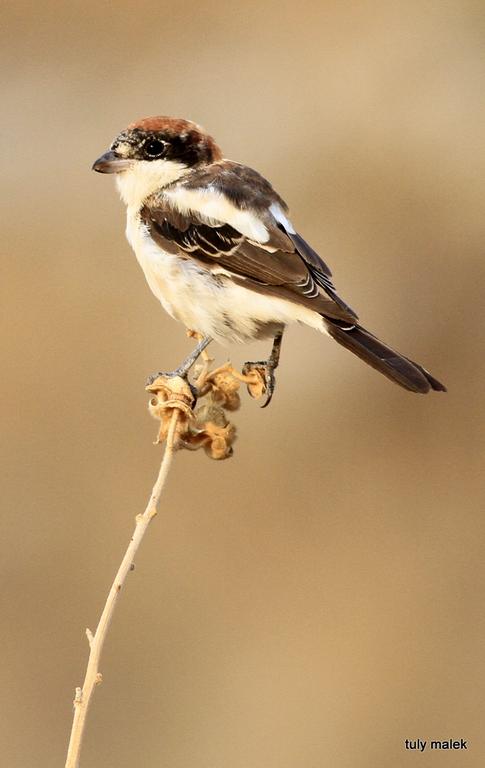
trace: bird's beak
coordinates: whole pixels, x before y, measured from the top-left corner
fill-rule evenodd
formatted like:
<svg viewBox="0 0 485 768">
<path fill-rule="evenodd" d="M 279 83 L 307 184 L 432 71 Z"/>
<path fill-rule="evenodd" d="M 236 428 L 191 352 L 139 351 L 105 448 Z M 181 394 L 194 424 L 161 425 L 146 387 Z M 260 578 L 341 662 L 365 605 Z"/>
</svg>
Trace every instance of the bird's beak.
<svg viewBox="0 0 485 768">
<path fill-rule="evenodd" d="M 126 170 L 131 166 L 133 161 L 129 159 L 123 159 L 116 155 L 115 151 L 109 150 L 96 160 L 91 169 L 100 173 L 119 173 Z"/>
</svg>

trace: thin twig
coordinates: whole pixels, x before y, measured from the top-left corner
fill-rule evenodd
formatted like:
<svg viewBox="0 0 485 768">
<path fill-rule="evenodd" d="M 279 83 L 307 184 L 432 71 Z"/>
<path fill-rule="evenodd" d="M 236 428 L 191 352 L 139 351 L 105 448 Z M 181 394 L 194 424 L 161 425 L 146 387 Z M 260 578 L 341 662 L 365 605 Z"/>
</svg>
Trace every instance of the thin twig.
<svg viewBox="0 0 485 768">
<path fill-rule="evenodd" d="M 136 517 L 136 524 L 134 532 L 112 585 L 94 635 L 88 628 L 86 632 L 90 648 L 88 663 L 82 688 L 77 688 L 74 703 L 74 715 L 65 768 L 78 768 L 87 715 L 95 687 L 103 680 L 99 669 L 100 657 L 119 594 L 132 567 L 135 556 L 151 520 L 157 513 L 157 507 L 171 464 L 175 449 L 175 439 L 180 410 L 174 409 L 171 416 L 165 449 L 157 479 L 144 512 Z"/>
</svg>

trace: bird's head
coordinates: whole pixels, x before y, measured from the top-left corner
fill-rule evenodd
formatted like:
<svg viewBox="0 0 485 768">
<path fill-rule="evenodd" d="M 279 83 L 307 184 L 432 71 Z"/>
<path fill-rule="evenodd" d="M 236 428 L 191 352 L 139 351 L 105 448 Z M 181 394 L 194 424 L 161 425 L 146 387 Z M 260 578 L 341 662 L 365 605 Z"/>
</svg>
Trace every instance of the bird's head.
<svg viewBox="0 0 485 768">
<path fill-rule="evenodd" d="M 196 166 L 203 166 L 222 159 L 222 152 L 209 134 L 200 126 L 188 120 L 169 117 L 158 116 L 143 119 L 131 124 L 114 139 L 108 151 L 95 161 L 93 168 L 96 172 L 115 174 L 121 195 L 127 205 L 137 205 L 155 191 L 176 181 Z"/>
</svg>

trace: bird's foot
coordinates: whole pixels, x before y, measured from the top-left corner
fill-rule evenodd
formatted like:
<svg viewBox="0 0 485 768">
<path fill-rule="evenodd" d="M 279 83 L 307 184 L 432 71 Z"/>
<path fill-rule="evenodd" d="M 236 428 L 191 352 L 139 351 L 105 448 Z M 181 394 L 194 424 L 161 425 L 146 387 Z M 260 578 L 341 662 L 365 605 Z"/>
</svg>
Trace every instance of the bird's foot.
<svg viewBox="0 0 485 768">
<path fill-rule="evenodd" d="M 177 377 L 187 381 L 196 398 L 196 390 L 188 380 L 188 375 L 189 371 L 211 341 L 211 337 L 202 337 L 195 348 L 185 359 L 178 368 L 171 372 L 165 372 L 161 371 L 151 375 L 147 378 L 146 387 L 151 387 L 156 379 L 160 377 L 172 378 Z"/>
<path fill-rule="evenodd" d="M 191 383 L 188 378 L 188 371 L 181 367 L 170 372 L 159 371 L 148 376 L 146 380 L 145 387 L 147 389 L 151 387 L 158 378 L 175 378 L 177 377 L 183 379 L 188 384 L 194 399 L 194 406 L 197 401 L 199 393 L 198 388 Z"/>
<path fill-rule="evenodd" d="M 167 378 L 180 377 L 187 381 L 187 372 L 182 371 L 179 369 L 169 372 L 159 371 L 152 374 L 147 377 L 145 384 L 146 388 L 152 385 L 156 379 L 161 378 Z"/>
<path fill-rule="evenodd" d="M 264 408 L 268 406 L 273 396 L 275 388 L 275 378 L 274 371 L 278 364 L 271 360 L 248 362 L 244 363 L 242 370 L 242 374 L 250 380 L 246 382 L 249 394 L 254 398 L 258 398 L 265 395 L 265 400 L 261 407 Z"/>
</svg>

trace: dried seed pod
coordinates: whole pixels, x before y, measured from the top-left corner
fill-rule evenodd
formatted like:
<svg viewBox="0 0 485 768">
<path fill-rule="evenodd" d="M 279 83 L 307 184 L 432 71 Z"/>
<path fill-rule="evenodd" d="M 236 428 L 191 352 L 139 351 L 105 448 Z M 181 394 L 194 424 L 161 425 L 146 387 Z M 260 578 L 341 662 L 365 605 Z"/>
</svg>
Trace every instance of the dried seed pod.
<svg viewBox="0 0 485 768">
<path fill-rule="evenodd" d="M 228 421 L 222 406 L 215 398 L 213 392 L 210 392 L 196 408 L 194 412 L 194 426 L 198 429 L 203 429 L 205 424 L 209 421 L 213 422 L 219 426 L 226 426 Z"/>
<path fill-rule="evenodd" d="M 236 438 L 236 427 L 227 420 L 226 411 L 233 411 L 240 407 L 240 397 L 239 393 L 241 382 L 245 383 L 251 396 L 257 399 L 266 393 L 265 368 L 254 365 L 240 373 L 229 363 L 207 372 L 207 360 L 195 377 L 198 401 L 195 407 L 194 388 L 182 377 L 161 375 L 146 389 L 153 395 L 149 403 L 149 410 L 152 416 L 161 422 L 157 440 L 158 444 L 166 440 L 174 408 L 178 413 L 175 437 L 175 446 L 195 451 L 201 447 L 210 458 L 220 460 L 230 457 L 233 452 L 232 446 Z"/>
<path fill-rule="evenodd" d="M 232 444 L 237 436 L 235 426 L 228 421 L 222 405 L 217 400 L 216 391 L 210 390 L 203 401 L 196 409 L 194 415 L 194 421 L 191 426 L 187 447 L 194 449 L 202 447 L 210 458 L 220 460 L 230 457 L 233 451 Z"/>
<path fill-rule="evenodd" d="M 229 363 L 218 368 L 211 372 L 205 377 L 204 386 L 209 385 L 213 393 L 215 400 L 222 405 L 225 409 L 233 411 L 240 407 L 240 398 L 239 394 L 240 382 L 235 375 L 235 371 L 232 365 Z"/>
<path fill-rule="evenodd" d="M 156 419 L 160 421 L 160 427 L 156 443 L 162 442 L 166 439 L 172 414 L 174 409 L 179 410 L 175 440 L 175 444 L 182 440 L 189 429 L 190 424 L 194 418 L 192 407 L 194 403 L 194 396 L 187 381 L 178 376 L 168 377 L 161 376 L 156 379 L 146 389 L 153 394 L 148 406 L 150 414 Z"/>
<path fill-rule="evenodd" d="M 236 437 L 236 430 L 234 425 L 230 423 L 223 427 L 213 422 L 207 422 L 204 429 L 207 438 L 203 446 L 206 453 L 210 458 L 217 460 L 222 460 L 230 457 L 233 452 L 232 444 Z"/>
</svg>

